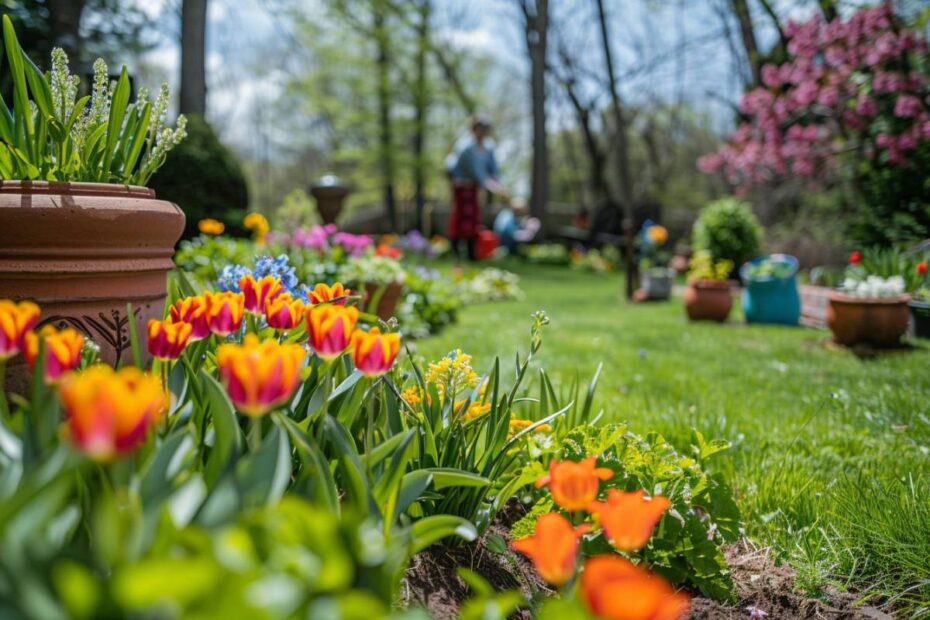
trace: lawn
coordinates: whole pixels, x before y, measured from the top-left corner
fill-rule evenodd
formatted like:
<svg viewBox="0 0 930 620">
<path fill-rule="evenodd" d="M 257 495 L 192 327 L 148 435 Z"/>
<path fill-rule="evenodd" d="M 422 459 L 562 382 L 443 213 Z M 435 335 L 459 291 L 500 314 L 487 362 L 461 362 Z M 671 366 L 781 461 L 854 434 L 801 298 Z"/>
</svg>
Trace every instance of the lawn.
<svg viewBox="0 0 930 620">
<path fill-rule="evenodd" d="M 478 366 L 489 366 L 497 354 L 510 361 L 514 350 L 527 348 L 531 313 L 542 308 L 551 317 L 539 359 L 553 377 L 569 383 L 576 374 L 587 380 L 603 362 L 598 404 L 608 419 L 627 422 L 635 433 L 657 431 L 682 450 L 688 450 L 695 429 L 708 438 L 723 438 L 732 443 L 732 449 L 711 463 L 732 483 L 743 511 L 750 540 L 770 547 L 797 570 L 799 587 L 815 595 L 830 585 L 885 599 L 892 598 L 899 611 L 921 617 L 930 613 L 930 458 L 930 342 L 913 340 L 914 349 L 865 360 L 828 345 L 829 332 L 801 328 L 745 326 L 735 314 L 727 325 L 688 323 L 679 299 L 665 304 L 633 305 L 622 300 L 620 276 L 586 274 L 565 268 L 508 263 L 506 267 L 522 275 L 523 300 L 473 306 L 461 310 L 458 323 L 436 336 L 417 343 L 417 353 L 431 360 L 458 346 L 475 356 Z"/>
</svg>

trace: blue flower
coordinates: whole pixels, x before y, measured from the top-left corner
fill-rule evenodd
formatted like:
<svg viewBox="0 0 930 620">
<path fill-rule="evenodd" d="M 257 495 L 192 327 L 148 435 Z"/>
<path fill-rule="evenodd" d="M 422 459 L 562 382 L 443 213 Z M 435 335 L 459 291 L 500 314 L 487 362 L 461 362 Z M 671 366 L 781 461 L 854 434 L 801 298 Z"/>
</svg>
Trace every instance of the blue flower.
<svg viewBox="0 0 930 620">
<path fill-rule="evenodd" d="M 218 279 L 218 287 L 223 291 L 241 292 L 239 286 L 240 279 L 246 275 L 251 275 L 257 280 L 271 274 L 281 281 L 286 291 L 296 298 L 307 301 L 308 287 L 300 283 L 294 267 L 290 265 L 288 255 L 282 253 L 279 257 L 261 256 L 255 259 L 255 269 L 250 269 L 243 265 L 228 265 L 223 268 Z"/>
</svg>

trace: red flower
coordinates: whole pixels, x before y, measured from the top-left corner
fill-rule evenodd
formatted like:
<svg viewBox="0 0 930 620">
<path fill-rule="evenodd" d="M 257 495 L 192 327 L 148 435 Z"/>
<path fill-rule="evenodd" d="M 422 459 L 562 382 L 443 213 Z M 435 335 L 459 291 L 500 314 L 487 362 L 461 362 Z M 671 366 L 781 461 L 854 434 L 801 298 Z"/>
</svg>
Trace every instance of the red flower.
<svg viewBox="0 0 930 620">
<path fill-rule="evenodd" d="M 620 556 L 601 555 L 588 559 L 581 574 L 581 594 L 589 609 L 599 618 L 610 620 L 680 620 L 687 615 L 689 607 L 689 596 L 677 591 L 661 577 L 652 573 Z"/>
<path fill-rule="evenodd" d="M 916 266 L 916 270 L 919 275 L 923 276 L 927 274 L 928 270 L 928 266 L 927 262 L 919 262 Z"/>
<path fill-rule="evenodd" d="M 536 522 L 535 533 L 531 536 L 511 542 L 512 548 L 528 557 L 532 560 L 537 571 L 544 580 L 559 587 L 569 581 L 574 574 L 580 538 L 589 528 L 588 524 L 575 527 L 562 515 L 553 512 L 542 515 Z"/>
<path fill-rule="evenodd" d="M 860 264 L 862 260 L 862 253 L 859 251 L 853 251 L 849 257 L 849 264 L 856 265 Z"/>
<path fill-rule="evenodd" d="M 610 488 L 606 502 L 592 502 L 587 510 L 597 516 L 609 539 L 613 546 L 620 550 L 630 552 L 640 549 L 646 545 L 656 524 L 670 505 L 668 498 L 658 495 L 648 500 L 642 490 L 627 493 Z"/>
</svg>

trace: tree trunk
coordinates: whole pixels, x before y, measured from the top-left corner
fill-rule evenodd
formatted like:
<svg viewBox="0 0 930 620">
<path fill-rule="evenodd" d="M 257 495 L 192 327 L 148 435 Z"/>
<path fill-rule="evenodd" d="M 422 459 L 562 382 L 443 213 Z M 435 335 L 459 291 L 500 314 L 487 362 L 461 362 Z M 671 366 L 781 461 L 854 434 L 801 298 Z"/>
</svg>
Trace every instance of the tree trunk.
<svg viewBox="0 0 930 620">
<path fill-rule="evenodd" d="M 206 103 L 205 47 L 206 40 L 207 0 L 183 0 L 181 12 L 181 76 L 179 112 L 188 115 L 205 115 Z"/>
<path fill-rule="evenodd" d="M 424 231 L 426 167 L 425 146 L 429 100 L 427 66 L 426 61 L 429 48 L 429 27 L 431 11 L 431 5 L 430 0 L 420 0 L 418 8 L 419 20 L 417 24 L 417 33 L 418 41 L 416 57 L 416 79 L 414 99 L 415 112 L 414 117 L 414 138 L 413 142 L 415 158 L 414 162 L 415 226 L 420 232 Z"/>
<path fill-rule="evenodd" d="M 746 54 L 753 85 L 756 86 L 761 84 L 761 57 L 759 51 L 755 33 L 747 0 L 731 0 L 731 6 L 740 26 L 741 37 Z"/>
<path fill-rule="evenodd" d="M 634 198 L 632 188 L 632 176 L 630 167 L 627 128 L 623 107 L 617 89 L 608 29 L 603 0 L 597 0 L 599 22 L 607 72 L 607 80 L 612 100 L 612 105 L 616 127 L 616 137 L 615 137 L 621 187 L 621 194 L 624 213 L 623 221 L 624 241 L 624 260 L 626 271 L 626 297 L 631 299 L 636 288 L 636 266 L 634 260 Z"/>
<path fill-rule="evenodd" d="M 533 125 L 533 152 L 530 209 L 532 215 L 539 218 L 545 229 L 545 217 L 548 199 L 548 157 L 546 123 L 546 86 L 545 81 L 547 61 L 548 15 L 548 0 L 523 0 L 522 5 L 525 18 L 525 32 L 531 68 L 531 98 Z"/>
<path fill-rule="evenodd" d="M 49 0 L 48 3 L 50 40 L 53 47 L 61 47 L 74 62 L 80 60 L 81 42 L 79 30 L 81 17 L 86 4 L 86 0 Z"/>
<path fill-rule="evenodd" d="M 394 190 L 394 174 L 392 122 L 390 83 L 390 55 L 389 34 L 386 25 L 385 7 L 381 5 L 383 0 L 373 0 L 373 26 L 377 48 L 377 80 L 380 156 L 382 172 L 384 209 L 390 230 L 395 231 L 397 224 L 397 217 Z"/>
</svg>

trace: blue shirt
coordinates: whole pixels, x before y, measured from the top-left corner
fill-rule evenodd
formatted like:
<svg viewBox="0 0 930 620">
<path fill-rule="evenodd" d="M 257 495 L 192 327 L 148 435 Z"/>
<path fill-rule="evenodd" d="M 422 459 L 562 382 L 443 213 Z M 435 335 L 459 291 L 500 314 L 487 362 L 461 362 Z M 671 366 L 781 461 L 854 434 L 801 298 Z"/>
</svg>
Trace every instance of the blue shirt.
<svg viewBox="0 0 930 620">
<path fill-rule="evenodd" d="M 455 158 L 454 164 L 450 167 L 449 171 L 454 181 L 470 181 L 482 187 L 486 187 L 486 183 L 489 178 L 497 179 L 499 172 L 493 150 L 487 144 L 483 148 L 473 141 L 459 152 Z"/>
</svg>

